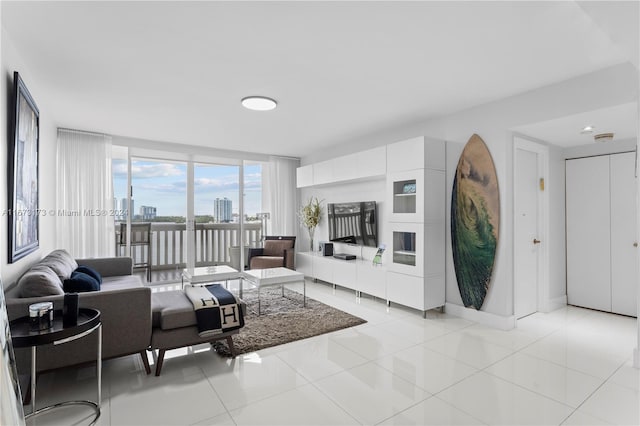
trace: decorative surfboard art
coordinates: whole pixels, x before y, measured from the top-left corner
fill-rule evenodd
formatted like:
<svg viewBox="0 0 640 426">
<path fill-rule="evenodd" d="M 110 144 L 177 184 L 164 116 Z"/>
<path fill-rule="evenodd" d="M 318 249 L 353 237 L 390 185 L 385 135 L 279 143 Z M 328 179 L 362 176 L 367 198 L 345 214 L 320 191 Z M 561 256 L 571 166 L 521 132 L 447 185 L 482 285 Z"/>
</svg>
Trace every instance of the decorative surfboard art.
<svg viewBox="0 0 640 426">
<path fill-rule="evenodd" d="M 481 308 L 490 285 L 497 247 L 500 216 L 499 192 L 496 171 L 490 152 L 484 142 L 478 135 L 474 134 L 469 140 L 462 151 L 457 167 L 453 185 L 451 209 L 451 232 L 454 267 L 460 293 L 465 307 L 474 307 L 477 311 Z"/>
</svg>

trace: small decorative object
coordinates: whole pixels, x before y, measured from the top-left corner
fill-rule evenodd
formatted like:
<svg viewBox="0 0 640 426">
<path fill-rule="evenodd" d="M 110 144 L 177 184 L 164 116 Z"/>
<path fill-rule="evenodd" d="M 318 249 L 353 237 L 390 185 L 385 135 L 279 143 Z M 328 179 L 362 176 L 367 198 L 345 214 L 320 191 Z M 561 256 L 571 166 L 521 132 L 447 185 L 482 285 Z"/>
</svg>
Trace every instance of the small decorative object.
<svg viewBox="0 0 640 426">
<path fill-rule="evenodd" d="M 64 295 L 63 316 L 63 327 L 72 327 L 77 325 L 77 321 L 79 312 L 79 297 L 77 293 L 67 293 Z"/>
<path fill-rule="evenodd" d="M 453 185 L 451 209 L 451 232 L 454 267 L 461 297 L 465 307 L 474 307 L 477 311 L 481 308 L 490 285 L 498 241 L 500 218 L 500 208 L 499 191 L 496 170 L 490 153 L 484 142 L 478 135 L 474 134 L 463 149 L 457 167 Z"/>
<path fill-rule="evenodd" d="M 47 330 L 52 327 L 53 323 L 53 302 L 41 302 L 29 306 L 30 327 L 32 331 L 40 331 Z"/>
<path fill-rule="evenodd" d="M 299 217 L 301 222 L 308 230 L 310 241 L 310 251 L 314 253 L 314 236 L 315 230 L 321 220 L 322 208 L 321 201 L 314 197 L 310 197 L 308 203 L 302 206 L 299 212 Z"/>
<path fill-rule="evenodd" d="M 381 244 L 378 249 L 373 259 L 373 264 L 374 266 L 378 266 L 382 264 L 382 256 L 385 250 L 386 246 L 385 244 Z"/>
<path fill-rule="evenodd" d="M 39 244 L 38 174 L 39 115 L 39 111 L 25 84 L 17 72 L 14 72 L 14 101 L 12 115 L 12 138 L 9 149 L 9 158 L 7 159 L 9 183 L 9 264 L 38 249 Z"/>
<path fill-rule="evenodd" d="M 415 194 L 416 192 L 416 183 L 405 183 L 403 186 L 403 193 L 406 194 Z"/>
</svg>

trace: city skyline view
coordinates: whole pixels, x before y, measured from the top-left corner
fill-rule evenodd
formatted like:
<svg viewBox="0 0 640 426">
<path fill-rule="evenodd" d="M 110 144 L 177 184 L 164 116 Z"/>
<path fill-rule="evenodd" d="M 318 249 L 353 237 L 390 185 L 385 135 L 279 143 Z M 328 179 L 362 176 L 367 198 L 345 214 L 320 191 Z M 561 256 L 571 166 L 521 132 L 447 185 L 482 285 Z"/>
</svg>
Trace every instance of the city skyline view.
<svg viewBox="0 0 640 426">
<path fill-rule="evenodd" d="M 157 216 L 186 216 L 186 199 L 187 167 L 186 163 L 135 159 L 132 163 L 132 181 L 135 216 L 140 206 L 149 206 L 157 208 Z M 228 198 L 232 203 L 232 214 L 237 215 L 239 211 L 239 166 L 203 164 L 196 164 L 194 170 L 194 212 L 196 216 L 214 216 L 214 204 L 216 198 Z M 252 164 L 244 166 L 245 215 L 252 216 L 262 211 L 262 164 Z M 127 196 L 127 159 L 113 159 L 112 166 L 114 198 L 120 201 Z"/>
</svg>

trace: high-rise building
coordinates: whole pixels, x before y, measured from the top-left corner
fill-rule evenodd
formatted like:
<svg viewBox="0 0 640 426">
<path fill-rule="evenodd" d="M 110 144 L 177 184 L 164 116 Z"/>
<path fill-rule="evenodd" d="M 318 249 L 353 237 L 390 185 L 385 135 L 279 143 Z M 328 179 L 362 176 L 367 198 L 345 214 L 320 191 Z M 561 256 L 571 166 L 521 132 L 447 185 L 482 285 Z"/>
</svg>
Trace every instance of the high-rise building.
<svg viewBox="0 0 640 426">
<path fill-rule="evenodd" d="M 232 200 L 225 197 L 224 199 L 216 198 L 214 201 L 214 220 L 219 223 L 227 223 L 232 221 Z"/>
<path fill-rule="evenodd" d="M 151 220 L 156 218 L 156 207 L 150 206 L 140 206 L 139 211 L 140 218 L 143 220 Z"/>
</svg>

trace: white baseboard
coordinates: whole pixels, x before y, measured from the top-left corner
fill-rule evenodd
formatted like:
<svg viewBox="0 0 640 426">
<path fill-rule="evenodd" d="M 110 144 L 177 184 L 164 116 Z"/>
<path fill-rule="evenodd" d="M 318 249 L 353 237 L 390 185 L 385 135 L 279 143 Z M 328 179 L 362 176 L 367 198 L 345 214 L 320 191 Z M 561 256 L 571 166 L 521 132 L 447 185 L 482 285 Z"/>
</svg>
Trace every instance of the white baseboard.
<svg viewBox="0 0 640 426">
<path fill-rule="evenodd" d="M 516 322 L 515 316 L 511 316 L 505 317 L 490 313 L 450 303 L 445 303 L 445 311 L 450 314 L 494 328 L 505 330 L 510 330 L 515 328 Z"/>
<path fill-rule="evenodd" d="M 567 297 L 568 296 L 564 295 L 553 299 L 549 299 L 547 302 L 547 307 L 548 309 L 543 312 L 548 313 L 558 309 L 565 307 L 567 304 Z"/>
</svg>

